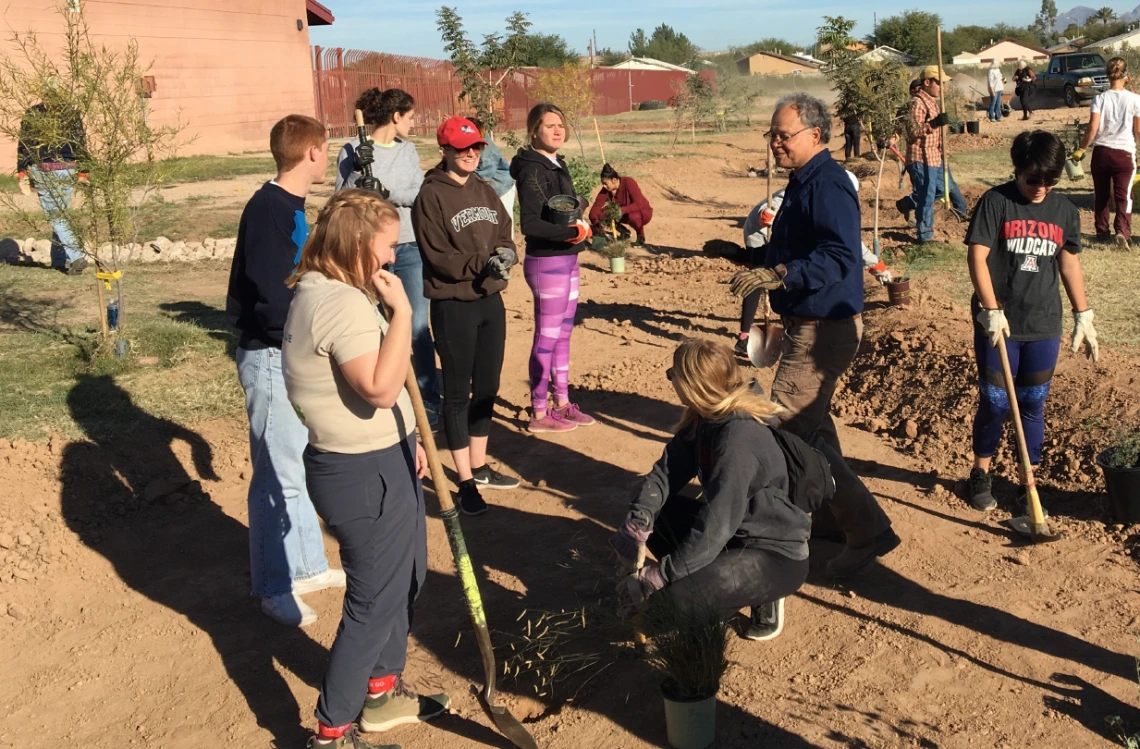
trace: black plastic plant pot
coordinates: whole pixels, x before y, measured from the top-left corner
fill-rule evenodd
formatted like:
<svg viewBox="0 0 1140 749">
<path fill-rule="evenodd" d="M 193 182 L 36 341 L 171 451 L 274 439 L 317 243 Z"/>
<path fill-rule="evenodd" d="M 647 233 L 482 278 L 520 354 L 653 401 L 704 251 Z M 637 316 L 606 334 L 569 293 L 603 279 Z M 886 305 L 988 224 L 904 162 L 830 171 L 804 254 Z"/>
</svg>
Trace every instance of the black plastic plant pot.
<svg viewBox="0 0 1140 749">
<path fill-rule="evenodd" d="M 1114 451 L 1114 447 L 1100 453 L 1095 460 L 1102 470 L 1114 517 L 1118 522 L 1126 524 L 1140 523 L 1140 467 L 1128 468 L 1121 468 L 1108 465 Z"/>
<path fill-rule="evenodd" d="M 980 133 L 980 125 L 978 121 L 969 121 L 965 123 L 966 129 L 967 134 L 975 134 L 975 135 Z"/>
<path fill-rule="evenodd" d="M 578 200 L 575 196 L 567 195 L 556 195 L 545 203 L 550 216 L 551 223 L 568 226 L 578 220 L 580 213 Z"/>
</svg>

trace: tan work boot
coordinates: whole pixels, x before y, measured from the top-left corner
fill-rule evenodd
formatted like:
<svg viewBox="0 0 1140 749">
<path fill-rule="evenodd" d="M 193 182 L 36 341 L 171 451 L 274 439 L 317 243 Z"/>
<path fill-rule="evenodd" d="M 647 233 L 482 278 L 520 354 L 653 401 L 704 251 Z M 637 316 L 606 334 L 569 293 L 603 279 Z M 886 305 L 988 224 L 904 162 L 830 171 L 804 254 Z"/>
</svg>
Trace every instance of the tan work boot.
<svg viewBox="0 0 1140 749">
<path fill-rule="evenodd" d="M 445 694 L 421 696 L 409 690 L 402 679 L 398 677 L 394 688 L 380 696 L 374 697 L 370 695 L 366 699 L 359 725 L 364 732 L 380 732 L 402 725 L 426 721 L 445 712 L 450 704 L 450 698 Z"/>
</svg>

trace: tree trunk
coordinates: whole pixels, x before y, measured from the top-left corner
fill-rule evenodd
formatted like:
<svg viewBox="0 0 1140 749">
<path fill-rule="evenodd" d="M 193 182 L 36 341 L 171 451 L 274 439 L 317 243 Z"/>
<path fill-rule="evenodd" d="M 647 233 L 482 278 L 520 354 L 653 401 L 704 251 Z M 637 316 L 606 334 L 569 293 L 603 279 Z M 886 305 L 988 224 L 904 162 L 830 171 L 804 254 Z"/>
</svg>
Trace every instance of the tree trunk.
<svg viewBox="0 0 1140 749">
<path fill-rule="evenodd" d="M 877 257 L 880 255 L 879 223 L 880 205 L 880 193 L 882 178 L 886 157 L 886 150 L 879 152 L 878 158 L 880 164 L 876 183 L 875 204 L 875 212 L 873 242 L 873 249 Z"/>
</svg>

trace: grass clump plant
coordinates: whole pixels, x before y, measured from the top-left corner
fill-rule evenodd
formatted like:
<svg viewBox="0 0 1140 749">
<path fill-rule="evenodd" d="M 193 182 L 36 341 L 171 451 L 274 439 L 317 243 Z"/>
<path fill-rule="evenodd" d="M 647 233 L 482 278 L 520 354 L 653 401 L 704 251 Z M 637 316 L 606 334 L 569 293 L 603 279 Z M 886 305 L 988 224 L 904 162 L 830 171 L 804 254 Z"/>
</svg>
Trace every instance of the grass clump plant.
<svg viewBox="0 0 1140 749">
<path fill-rule="evenodd" d="M 728 622 L 720 610 L 707 601 L 679 601 L 672 595 L 656 595 L 651 598 L 649 607 L 645 615 L 645 630 L 651 644 L 647 661 L 663 677 L 662 690 L 667 697 L 679 701 L 704 699 L 716 694 L 727 668 Z"/>
</svg>

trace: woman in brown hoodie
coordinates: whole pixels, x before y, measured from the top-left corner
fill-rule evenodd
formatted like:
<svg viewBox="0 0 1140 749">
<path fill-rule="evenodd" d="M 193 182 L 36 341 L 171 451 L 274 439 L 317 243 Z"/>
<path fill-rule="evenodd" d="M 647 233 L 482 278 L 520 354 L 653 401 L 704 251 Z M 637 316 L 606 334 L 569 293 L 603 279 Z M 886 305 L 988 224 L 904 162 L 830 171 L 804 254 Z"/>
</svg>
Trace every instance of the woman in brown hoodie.
<svg viewBox="0 0 1140 749">
<path fill-rule="evenodd" d="M 519 481 L 487 466 L 486 456 L 489 431 L 499 384 L 505 344 L 505 312 L 500 292 L 507 287 L 508 268 L 517 262 L 511 221 L 493 187 L 475 175 L 485 143 L 475 125 L 463 118 L 453 116 L 440 125 L 436 136 L 444 160 L 427 173 L 412 212 L 413 228 L 424 260 L 424 294 L 430 301 L 430 319 L 443 374 L 442 422 L 459 479 L 458 503 L 464 514 L 477 515 L 488 509 L 477 488 L 508 489 L 518 487 Z"/>
</svg>

